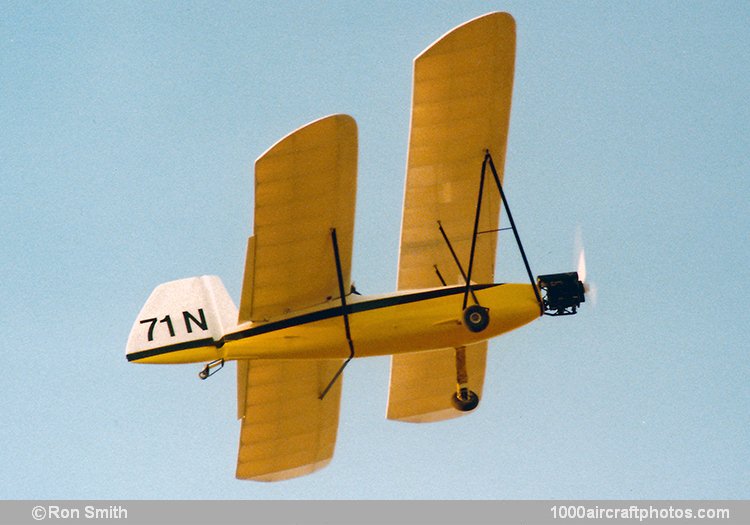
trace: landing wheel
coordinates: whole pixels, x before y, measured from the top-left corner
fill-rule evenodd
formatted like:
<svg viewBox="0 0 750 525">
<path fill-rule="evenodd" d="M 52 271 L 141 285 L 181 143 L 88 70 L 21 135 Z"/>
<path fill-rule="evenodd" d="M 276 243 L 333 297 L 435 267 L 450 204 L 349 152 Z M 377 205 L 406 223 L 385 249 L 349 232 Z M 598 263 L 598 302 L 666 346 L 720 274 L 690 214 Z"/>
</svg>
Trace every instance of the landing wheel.
<svg viewBox="0 0 750 525">
<path fill-rule="evenodd" d="M 198 374 L 200 379 L 203 380 L 207 379 L 209 377 L 209 373 L 207 368 L 205 369 L 204 369 Z"/>
<path fill-rule="evenodd" d="M 463 317 L 463 322 L 468 329 L 473 332 L 480 332 L 487 328 L 490 320 L 489 315 L 489 310 L 481 306 L 475 304 L 468 307 L 464 310 Z"/>
<path fill-rule="evenodd" d="M 474 410 L 479 405 L 479 398 L 477 394 L 467 388 L 461 388 L 459 392 L 453 394 L 451 401 L 454 407 L 459 411 L 466 412 Z"/>
</svg>

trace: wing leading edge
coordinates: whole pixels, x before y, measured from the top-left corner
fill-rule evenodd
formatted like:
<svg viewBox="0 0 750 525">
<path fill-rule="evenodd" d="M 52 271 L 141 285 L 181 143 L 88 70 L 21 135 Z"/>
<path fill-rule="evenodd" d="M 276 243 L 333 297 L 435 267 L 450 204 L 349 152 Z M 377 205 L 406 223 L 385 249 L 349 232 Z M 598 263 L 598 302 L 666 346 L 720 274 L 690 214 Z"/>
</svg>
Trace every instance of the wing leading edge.
<svg viewBox="0 0 750 525">
<path fill-rule="evenodd" d="M 510 115 L 515 55 L 515 22 L 508 13 L 491 13 L 461 25 L 439 39 L 415 59 L 412 109 L 398 275 L 398 289 L 409 289 L 441 285 L 437 269 L 448 284 L 460 283 L 460 273 L 438 228 L 439 220 L 465 269 L 468 264 L 481 170 L 485 152 L 490 151 L 502 182 Z M 401 354 L 392 357 L 390 387 L 387 417 L 409 421 L 434 421 L 462 414 L 451 409 L 450 396 L 455 390 L 455 349 L 442 349 L 423 354 Z M 481 208 L 479 231 L 492 231 L 478 236 L 472 279 L 477 282 L 493 281 L 499 216 L 501 202 L 496 192 L 485 190 Z M 472 389 L 481 388 L 485 374 L 486 343 L 473 349 L 467 366 Z M 415 403 L 410 399 L 433 399 L 432 403 Z"/>
</svg>

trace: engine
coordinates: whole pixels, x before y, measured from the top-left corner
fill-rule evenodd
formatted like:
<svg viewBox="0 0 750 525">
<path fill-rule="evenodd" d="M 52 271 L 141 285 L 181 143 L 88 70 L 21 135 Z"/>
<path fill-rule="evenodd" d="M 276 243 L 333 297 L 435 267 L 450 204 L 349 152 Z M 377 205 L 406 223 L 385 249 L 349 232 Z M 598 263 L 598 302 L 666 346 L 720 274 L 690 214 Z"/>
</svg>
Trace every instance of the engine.
<svg viewBox="0 0 750 525">
<path fill-rule="evenodd" d="M 585 287 L 583 282 L 579 278 L 578 272 L 568 272 L 555 274 L 541 275 L 537 277 L 537 286 L 541 291 L 545 314 L 553 316 L 566 315 L 574 315 L 581 303 L 585 302 Z"/>
</svg>

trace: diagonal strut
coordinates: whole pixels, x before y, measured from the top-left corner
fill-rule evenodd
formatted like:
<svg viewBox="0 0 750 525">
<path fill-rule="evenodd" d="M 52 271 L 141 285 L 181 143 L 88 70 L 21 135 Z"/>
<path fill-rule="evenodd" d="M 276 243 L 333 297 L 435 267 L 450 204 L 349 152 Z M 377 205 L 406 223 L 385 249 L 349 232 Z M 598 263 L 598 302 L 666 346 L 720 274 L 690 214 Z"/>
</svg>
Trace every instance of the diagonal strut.
<svg viewBox="0 0 750 525">
<path fill-rule="evenodd" d="M 341 264 L 337 238 L 336 229 L 332 227 L 331 234 L 337 274 L 338 284 L 342 305 L 342 315 L 344 322 L 345 333 L 350 352 L 349 356 L 336 373 L 327 386 L 320 395 L 318 399 L 323 400 L 326 395 L 333 386 L 345 368 L 354 356 L 354 345 L 352 340 L 348 315 L 348 310 L 346 302 L 346 296 L 344 291 L 343 274 Z"/>
</svg>

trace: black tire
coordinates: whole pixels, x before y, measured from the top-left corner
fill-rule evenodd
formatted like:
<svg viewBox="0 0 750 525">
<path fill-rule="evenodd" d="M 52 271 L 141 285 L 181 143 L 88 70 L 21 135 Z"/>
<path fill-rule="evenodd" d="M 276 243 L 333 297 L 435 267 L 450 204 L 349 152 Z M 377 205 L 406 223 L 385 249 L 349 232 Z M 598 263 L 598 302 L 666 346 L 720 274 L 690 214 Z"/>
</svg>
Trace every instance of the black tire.
<svg viewBox="0 0 750 525">
<path fill-rule="evenodd" d="M 452 405 L 458 410 L 462 412 L 468 412 L 473 410 L 479 405 L 479 396 L 474 392 L 467 389 L 462 389 L 460 397 L 458 393 L 454 393 L 451 398 Z"/>
<path fill-rule="evenodd" d="M 463 317 L 463 324 L 471 331 L 477 333 L 486 329 L 490 321 L 488 309 L 478 305 L 471 305 L 464 310 Z"/>
</svg>

